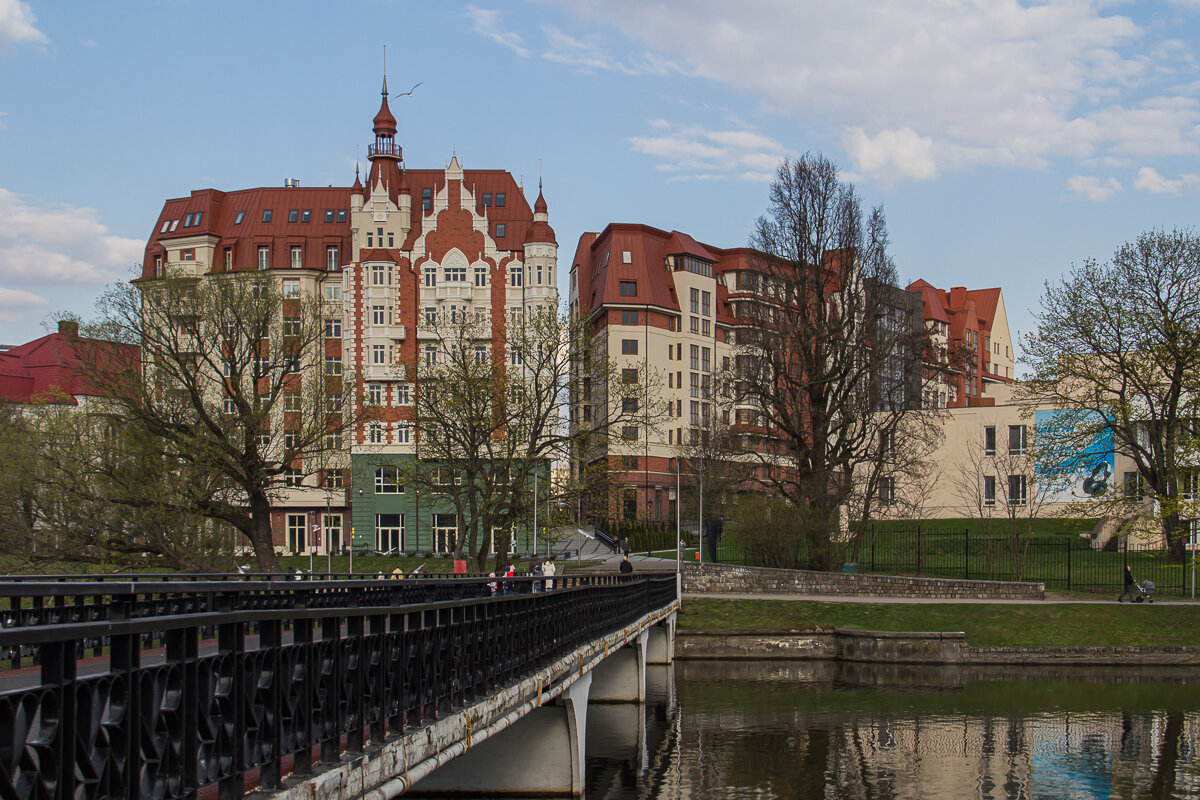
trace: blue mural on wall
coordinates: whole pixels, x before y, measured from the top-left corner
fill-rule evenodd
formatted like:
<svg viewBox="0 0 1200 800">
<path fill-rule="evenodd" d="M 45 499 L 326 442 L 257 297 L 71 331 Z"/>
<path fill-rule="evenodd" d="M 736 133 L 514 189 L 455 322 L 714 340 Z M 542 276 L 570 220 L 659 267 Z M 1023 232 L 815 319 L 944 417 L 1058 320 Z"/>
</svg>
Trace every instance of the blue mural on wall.
<svg viewBox="0 0 1200 800">
<path fill-rule="evenodd" d="M 1035 412 L 1035 435 L 1038 448 L 1035 468 L 1038 482 L 1043 486 L 1046 502 L 1076 502 L 1101 496 L 1113 488 L 1115 464 L 1112 430 L 1107 427 L 1100 428 L 1105 418 L 1095 411 L 1040 410 Z M 1091 435 L 1086 432 L 1091 429 L 1096 429 Z"/>
</svg>

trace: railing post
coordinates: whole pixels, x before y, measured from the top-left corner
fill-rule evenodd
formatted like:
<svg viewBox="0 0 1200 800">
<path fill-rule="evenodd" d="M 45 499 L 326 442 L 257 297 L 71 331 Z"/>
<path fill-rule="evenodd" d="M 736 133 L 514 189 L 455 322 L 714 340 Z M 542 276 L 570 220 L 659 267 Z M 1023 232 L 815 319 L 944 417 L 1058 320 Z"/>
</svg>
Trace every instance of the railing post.
<svg viewBox="0 0 1200 800">
<path fill-rule="evenodd" d="M 969 528 L 964 528 L 964 545 L 963 549 L 964 557 L 964 580 L 970 580 L 969 564 Z"/>
<path fill-rule="evenodd" d="M 1066 556 L 1066 589 L 1070 590 L 1072 585 L 1071 570 L 1072 566 L 1071 561 L 1071 542 L 1068 538 L 1065 542 L 1067 551 Z"/>
<path fill-rule="evenodd" d="M 57 728 L 52 746 L 57 763 L 58 791 L 57 798 L 73 798 L 76 794 L 76 752 L 76 739 L 79 722 L 76 703 L 77 645 L 75 639 L 47 644 L 41 647 L 41 680 L 43 687 L 50 688 L 59 703 Z M 42 719 L 43 726 L 49 728 L 49 720 Z"/>
<path fill-rule="evenodd" d="M 233 750 L 230 774 L 220 781 L 218 791 L 219 800 L 238 800 L 245 795 L 244 787 L 246 735 L 245 715 L 247 686 L 244 678 L 245 658 L 244 631 L 242 623 L 233 618 L 234 597 L 229 594 L 221 594 L 215 600 L 220 611 L 230 615 L 230 620 L 218 624 L 218 650 L 227 656 L 230 667 L 232 716 L 233 734 Z"/>
<path fill-rule="evenodd" d="M 176 744 L 180 745 L 181 758 L 179 778 L 184 796 L 194 794 L 197 787 L 198 758 L 199 754 L 197 718 L 198 695 L 197 686 L 197 645 L 198 631 L 194 626 L 166 632 L 166 660 L 168 664 L 175 664 L 180 672 L 181 680 L 175 713 L 179 718 L 182 740 Z M 166 715 L 171 713 L 171 709 L 165 707 L 161 710 Z M 168 700 L 164 696 L 164 707 Z"/>
<path fill-rule="evenodd" d="M 126 743 L 125 770 L 123 784 L 125 797 L 137 797 L 140 792 L 141 760 L 140 736 L 141 732 L 140 684 L 140 647 L 139 636 L 132 634 L 119 634 L 111 637 L 110 648 L 110 671 L 124 682 L 126 690 L 126 707 L 119 727 Z M 130 595 L 112 597 L 108 611 L 108 619 L 113 622 L 128 620 L 133 607 L 134 597 Z"/>
<path fill-rule="evenodd" d="M 921 526 L 918 524 L 916 531 L 916 572 L 919 577 L 921 573 Z"/>
</svg>

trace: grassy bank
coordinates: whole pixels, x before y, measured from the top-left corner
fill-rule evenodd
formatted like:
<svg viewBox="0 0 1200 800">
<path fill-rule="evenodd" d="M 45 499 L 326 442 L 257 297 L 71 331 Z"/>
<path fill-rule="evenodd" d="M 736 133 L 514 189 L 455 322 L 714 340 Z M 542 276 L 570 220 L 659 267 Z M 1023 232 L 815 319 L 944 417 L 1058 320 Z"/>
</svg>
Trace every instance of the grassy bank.
<svg viewBox="0 0 1200 800">
<path fill-rule="evenodd" d="M 1200 606 L 1177 606 L 1121 604 L 1002 605 L 939 603 L 917 604 L 871 604 L 760 600 L 725 600 L 717 598 L 686 599 L 679 620 L 679 630 L 770 630 L 851 628 L 860 630 L 922 632 L 965 631 L 968 644 L 976 646 L 1117 646 L 1200 645 Z"/>
</svg>

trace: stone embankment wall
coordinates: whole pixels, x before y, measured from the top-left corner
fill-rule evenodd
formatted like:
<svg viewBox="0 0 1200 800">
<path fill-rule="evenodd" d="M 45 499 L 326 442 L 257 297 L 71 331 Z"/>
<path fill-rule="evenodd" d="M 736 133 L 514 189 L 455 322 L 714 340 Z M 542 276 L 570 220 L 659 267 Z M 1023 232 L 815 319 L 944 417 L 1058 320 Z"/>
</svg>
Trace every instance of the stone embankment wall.
<svg viewBox="0 0 1200 800">
<path fill-rule="evenodd" d="M 675 659 L 788 659 L 901 664 L 970 665 L 1159 665 L 1200 666 L 1200 647 L 1185 646 L 1137 647 L 970 647 L 962 632 L 872 632 L 840 629 L 828 631 L 678 631 L 675 646 Z"/>
<path fill-rule="evenodd" d="M 683 564 L 683 593 L 718 594 L 780 594 L 849 595 L 873 597 L 906 597 L 940 599 L 1025 600 L 1044 600 L 1045 590 L 1043 583 L 968 580 L 958 579 L 871 575 L 736 566 L 720 564 Z"/>
</svg>

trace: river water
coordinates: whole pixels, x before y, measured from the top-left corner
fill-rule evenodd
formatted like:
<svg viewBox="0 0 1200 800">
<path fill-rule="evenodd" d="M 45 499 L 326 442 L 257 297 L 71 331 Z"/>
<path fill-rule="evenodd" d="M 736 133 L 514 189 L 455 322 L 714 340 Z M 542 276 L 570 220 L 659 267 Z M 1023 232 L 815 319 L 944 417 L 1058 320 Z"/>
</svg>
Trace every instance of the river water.
<svg viewBox="0 0 1200 800">
<path fill-rule="evenodd" d="M 588 714 L 586 800 L 666 800 L 738 798 L 961 799 L 1200 798 L 1200 670 L 1160 669 L 904 667 L 795 661 L 681 661 L 670 667 L 649 667 L 646 706 L 591 704 Z"/>
</svg>

